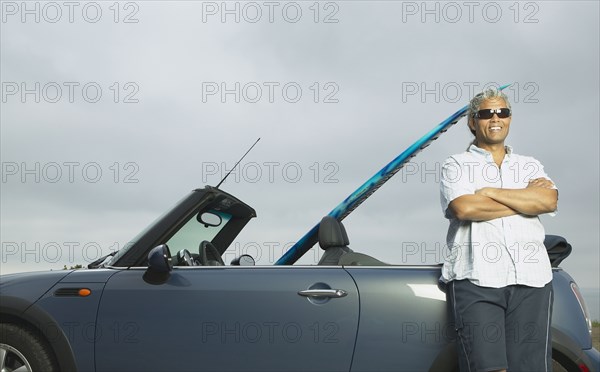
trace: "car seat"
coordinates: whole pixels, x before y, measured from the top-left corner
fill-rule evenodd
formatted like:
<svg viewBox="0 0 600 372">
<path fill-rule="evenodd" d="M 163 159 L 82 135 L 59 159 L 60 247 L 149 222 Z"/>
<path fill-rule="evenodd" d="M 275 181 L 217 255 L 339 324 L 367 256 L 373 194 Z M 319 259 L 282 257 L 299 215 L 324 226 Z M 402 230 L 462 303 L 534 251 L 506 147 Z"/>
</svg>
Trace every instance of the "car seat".
<svg viewBox="0 0 600 372">
<path fill-rule="evenodd" d="M 349 243 L 349 239 L 343 224 L 333 217 L 329 216 L 324 216 L 319 225 L 318 237 L 319 245 L 325 252 L 317 265 L 338 265 L 341 257 L 345 254 L 353 251 L 348 247 Z"/>
</svg>

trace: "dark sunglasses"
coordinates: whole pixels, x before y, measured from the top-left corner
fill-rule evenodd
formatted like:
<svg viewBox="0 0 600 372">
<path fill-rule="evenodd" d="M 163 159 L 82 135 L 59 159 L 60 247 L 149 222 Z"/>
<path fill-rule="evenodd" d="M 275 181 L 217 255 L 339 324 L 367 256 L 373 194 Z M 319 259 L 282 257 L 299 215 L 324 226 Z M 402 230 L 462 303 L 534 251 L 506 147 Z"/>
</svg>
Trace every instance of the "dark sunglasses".
<svg viewBox="0 0 600 372">
<path fill-rule="evenodd" d="M 480 119 L 491 119 L 495 113 L 499 118 L 507 118 L 512 115 L 511 114 L 511 110 L 508 108 L 500 108 L 498 109 L 486 109 L 480 110 L 477 112 L 473 114 L 473 117 Z"/>
</svg>

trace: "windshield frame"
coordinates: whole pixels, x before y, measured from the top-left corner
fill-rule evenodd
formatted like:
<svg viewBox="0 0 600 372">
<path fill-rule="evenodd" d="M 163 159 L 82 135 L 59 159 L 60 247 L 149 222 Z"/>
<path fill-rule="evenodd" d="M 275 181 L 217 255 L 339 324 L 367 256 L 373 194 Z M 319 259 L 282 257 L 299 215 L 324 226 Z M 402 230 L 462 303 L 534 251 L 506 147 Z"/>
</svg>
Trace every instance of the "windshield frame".
<svg viewBox="0 0 600 372">
<path fill-rule="evenodd" d="M 147 256 L 151 249 L 166 242 L 194 216 L 205 211 L 222 211 L 233 216 L 213 239 L 212 243 L 216 246 L 220 253 L 223 253 L 252 217 L 256 217 L 256 213 L 253 208 L 231 195 L 212 186 L 206 186 L 203 188 L 194 190 L 183 198 L 170 209 L 159 217 L 138 235 L 125 247 L 120 250 L 106 266 L 117 267 L 123 267 L 146 266 Z"/>
</svg>

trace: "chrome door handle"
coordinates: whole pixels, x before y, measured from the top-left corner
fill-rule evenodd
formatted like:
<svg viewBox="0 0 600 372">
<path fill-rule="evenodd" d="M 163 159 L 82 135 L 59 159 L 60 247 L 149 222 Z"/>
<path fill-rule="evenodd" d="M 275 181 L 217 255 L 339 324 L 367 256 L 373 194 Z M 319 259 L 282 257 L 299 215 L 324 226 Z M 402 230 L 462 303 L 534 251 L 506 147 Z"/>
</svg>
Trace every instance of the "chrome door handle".
<svg viewBox="0 0 600 372">
<path fill-rule="evenodd" d="M 338 298 L 344 297 L 348 294 L 345 290 L 339 289 L 309 289 L 307 290 L 303 290 L 298 292 L 299 296 L 310 297 L 317 297 Z"/>
</svg>

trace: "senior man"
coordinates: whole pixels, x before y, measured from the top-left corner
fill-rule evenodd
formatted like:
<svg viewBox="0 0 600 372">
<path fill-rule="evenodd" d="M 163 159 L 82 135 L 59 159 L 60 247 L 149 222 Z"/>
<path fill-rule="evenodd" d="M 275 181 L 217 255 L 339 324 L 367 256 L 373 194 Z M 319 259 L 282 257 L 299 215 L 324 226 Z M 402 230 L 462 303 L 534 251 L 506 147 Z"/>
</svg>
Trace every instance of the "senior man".
<svg viewBox="0 0 600 372">
<path fill-rule="evenodd" d="M 557 206 L 558 192 L 539 161 L 531 157 L 518 155 L 505 142 L 511 125 L 512 111 L 507 96 L 499 90 L 489 89 L 475 96 L 469 104 L 468 126 L 475 138 L 466 152 L 448 157 L 442 166 L 441 203 L 445 216 L 450 222 L 447 238 L 448 247 L 451 251 L 444 263 L 441 280 L 447 283 L 448 302 L 457 332 L 457 345 L 461 371 L 551 371 L 551 346 L 550 323 L 552 308 L 551 266 L 543 243 L 545 232 L 538 215 L 555 212 Z"/>
</svg>

